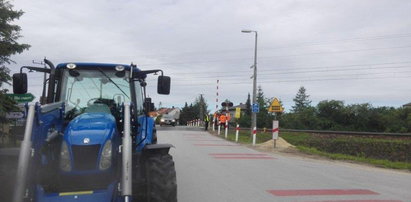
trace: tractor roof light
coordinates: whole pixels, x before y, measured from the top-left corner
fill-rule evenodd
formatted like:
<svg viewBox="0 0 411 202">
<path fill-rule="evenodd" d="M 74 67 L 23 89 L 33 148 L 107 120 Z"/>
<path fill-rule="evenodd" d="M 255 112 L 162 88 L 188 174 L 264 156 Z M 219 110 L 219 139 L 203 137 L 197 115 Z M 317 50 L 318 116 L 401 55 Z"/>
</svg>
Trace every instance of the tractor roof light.
<svg viewBox="0 0 411 202">
<path fill-rule="evenodd" d="M 75 69 L 76 68 L 76 64 L 72 63 L 70 63 L 65 66 L 69 69 Z"/>
<path fill-rule="evenodd" d="M 115 67 L 116 71 L 124 71 L 125 69 L 125 67 L 121 65 L 119 65 Z"/>
</svg>

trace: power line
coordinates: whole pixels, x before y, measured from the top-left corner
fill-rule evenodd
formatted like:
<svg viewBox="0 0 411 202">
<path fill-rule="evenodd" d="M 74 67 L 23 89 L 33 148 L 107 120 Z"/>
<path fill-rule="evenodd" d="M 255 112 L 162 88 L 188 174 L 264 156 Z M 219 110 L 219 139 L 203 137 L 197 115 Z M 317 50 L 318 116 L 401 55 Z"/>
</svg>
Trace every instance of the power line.
<svg viewBox="0 0 411 202">
<path fill-rule="evenodd" d="M 315 70 L 295 71 L 275 71 L 277 70 L 263 71 L 267 73 L 262 73 L 262 77 L 266 76 L 279 75 L 302 74 L 300 73 L 322 73 L 331 72 L 352 71 L 357 71 L 372 70 L 379 69 L 377 70 L 388 69 L 398 69 L 407 68 L 411 67 L 411 66 L 407 65 L 409 66 L 396 66 L 380 67 L 376 67 L 356 68 L 334 69 L 321 69 Z M 224 75 L 212 76 L 206 75 L 208 76 L 191 76 L 193 77 L 178 79 L 181 80 L 204 79 L 219 78 L 238 78 L 248 76 L 248 74 L 236 74 L 231 73 L 228 75 Z"/>
<path fill-rule="evenodd" d="M 401 64 L 406 64 L 411 63 L 411 61 L 404 61 L 400 62 L 396 62 L 378 63 L 358 64 L 343 65 L 331 66 L 317 66 L 297 67 L 285 67 L 282 69 L 289 70 L 298 70 L 303 69 L 301 70 L 312 69 L 310 70 L 319 69 L 331 69 L 345 67 L 367 66 L 378 66 L 382 65 Z M 218 72 L 212 71 L 213 72 L 208 71 L 206 72 L 199 72 L 181 73 L 177 72 L 179 76 L 180 75 L 207 74 L 218 74 L 227 73 L 227 71 L 222 71 Z M 265 70 L 263 69 L 264 70 L 259 70 L 259 72 L 281 71 L 281 68 L 280 70 L 276 69 Z M 250 70 L 236 70 L 235 73 L 240 72 L 250 72 Z"/>
<path fill-rule="evenodd" d="M 340 42 L 362 41 L 379 40 L 411 37 L 411 33 L 403 33 L 401 34 L 394 34 L 374 36 L 364 37 L 358 37 L 342 39 L 328 40 L 324 41 L 310 42 L 305 42 L 275 47 L 260 47 L 258 51 L 275 50 L 293 48 L 299 47 L 316 46 L 334 44 Z M 144 55 L 134 56 L 135 57 L 168 57 L 178 55 L 188 55 L 203 54 L 201 55 L 208 54 L 218 54 L 232 52 L 237 52 L 250 51 L 253 49 L 251 48 L 240 47 L 235 49 L 228 49 L 208 51 L 185 51 L 177 53 L 176 52 L 168 53 L 164 53 Z"/>
<path fill-rule="evenodd" d="M 331 78 L 317 79 L 313 79 L 293 80 L 277 80 L 263 81 L 259 82 L 259 84 L 276 83 L 299 82 L 304 82 L 321 81 L 325 81 L 344 80 L 360 80 L 389 79 L 396 78 L 400 79 L 405 78 L 411 78 L 411 76 L 385 76 L 383 77 L 363 78 Z M 251 85 L 249 81 L 245 82 L 224 82 L 224 80 L 221 80 L 225 83 L 223 84 L 240 85 L 242 84 Z M 208 83 L 192 84 L 191 82 L 190 86 L 204 86 L 213 85 L 212 83 Z M 175 84 L 172 86 L 187 86 L 187 84 Z"/>
<path fill-rule="evenodd" d="M 400 49 L 411 48 L 411 44 L 406 46 L 386 47 L 377 48 L 361 49 L 356 49 L 337 51 L 328 51 L 316 52 L 301 54 L 278 55 L 270 56 L 263 56 L 259 57 L 259 60 L 270 59 L 281 57 L 295 57 L 311 55 L 326 54 L 335 54 L 346 53 L 355 52 L 370 51 L 383 50 L 396 49 Z M 254 58 L 245 58 L 244 57 L 240 58 L 218 59 L 212 60 L 195 60 L 191 61 L 171 62 L 164 63 L 150 64 L 139 64 L 139 66 L 153 66 L 166 65 L 187 64 L 193 64 L 212 63 L 230 61 L 250 60 L 250 61 Z"/>
</svg>

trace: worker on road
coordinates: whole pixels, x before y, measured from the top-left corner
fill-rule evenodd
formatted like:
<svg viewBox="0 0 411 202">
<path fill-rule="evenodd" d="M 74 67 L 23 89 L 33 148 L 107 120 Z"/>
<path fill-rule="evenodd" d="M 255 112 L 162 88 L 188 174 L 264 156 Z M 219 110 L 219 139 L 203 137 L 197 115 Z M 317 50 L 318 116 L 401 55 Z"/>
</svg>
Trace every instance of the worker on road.
<svg viewBox="0 0 411 202">
<path fill-rule="evenodd" d="M 227 120 L 227 116 L 222 113 L 219 117 L 219 121 L 222 128 L 223 127 L 224 129 Z"/>
<path fill-rule="evenodd" d="M 206 114 L 204 117 L 205 127 L 205 131 L 209 130 L 208 129 L 209 122 L 210 120 L 209 121 L 209 116 Z"/>
</svg>

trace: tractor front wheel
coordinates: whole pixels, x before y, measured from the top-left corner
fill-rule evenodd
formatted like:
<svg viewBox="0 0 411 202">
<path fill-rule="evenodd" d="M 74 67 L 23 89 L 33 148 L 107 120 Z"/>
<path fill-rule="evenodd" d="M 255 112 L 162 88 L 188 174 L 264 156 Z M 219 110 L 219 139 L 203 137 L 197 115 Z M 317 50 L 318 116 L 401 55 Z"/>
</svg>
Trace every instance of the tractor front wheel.
<svg viewBox="0 0 411 202">
<path fill-rule="evenodd" d="M 148 156 L 145 162 L 146 186 L 146 193 L 147 201 L 152 202 L 177 202 L 177 192 L 176 173 L 173 159 L 170 154 L 153 154 Z"/>
</svg>

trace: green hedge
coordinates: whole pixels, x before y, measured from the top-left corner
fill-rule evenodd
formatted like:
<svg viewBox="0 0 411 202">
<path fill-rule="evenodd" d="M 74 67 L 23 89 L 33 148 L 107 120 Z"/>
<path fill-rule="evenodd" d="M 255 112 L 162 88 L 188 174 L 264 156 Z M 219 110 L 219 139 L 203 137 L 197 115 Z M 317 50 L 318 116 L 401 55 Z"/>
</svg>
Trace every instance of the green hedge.
<svg viewBox="0 0 411 202">
<path fill-rule="evenodd" d="M 283 133 L 281 136 L 291 143 L 297 146 L 303 146 L 317 149 L 324 152 L 344 154 L 368 158 L 380 159 L 384 159 L 392 161 L 405 162 L 411 162 L 411 139 L 403 139 L 399 140 L 393 139 L 367 138 L 352 136 L 345 136 L 339 137 L 333 136 L 321 135 L 298 133 Z"/>
</svg>

